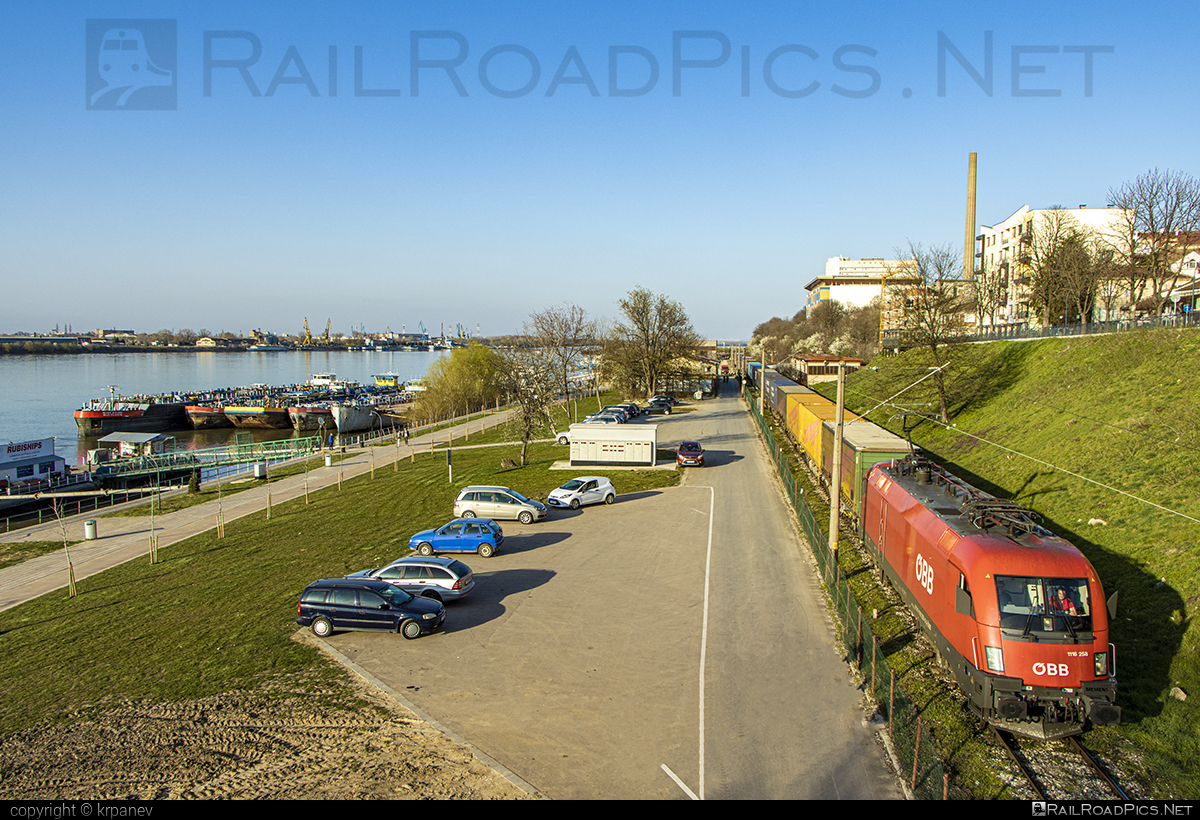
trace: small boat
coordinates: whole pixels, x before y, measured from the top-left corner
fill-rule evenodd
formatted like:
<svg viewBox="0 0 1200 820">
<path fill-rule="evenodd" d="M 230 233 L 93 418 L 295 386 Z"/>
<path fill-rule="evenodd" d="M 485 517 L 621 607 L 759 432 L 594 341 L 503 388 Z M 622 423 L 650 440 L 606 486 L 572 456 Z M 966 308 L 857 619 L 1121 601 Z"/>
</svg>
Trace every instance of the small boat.
<svg viewBox="0 0 1200 820">
<path fill-rule="evenodd" d="M 381 388 L 390 388 L 399 389 L 402 385 L 399 375 L 394 373 L 388 373 L 386 374 L 374 375 L 375 386 Z"/>
</svg>

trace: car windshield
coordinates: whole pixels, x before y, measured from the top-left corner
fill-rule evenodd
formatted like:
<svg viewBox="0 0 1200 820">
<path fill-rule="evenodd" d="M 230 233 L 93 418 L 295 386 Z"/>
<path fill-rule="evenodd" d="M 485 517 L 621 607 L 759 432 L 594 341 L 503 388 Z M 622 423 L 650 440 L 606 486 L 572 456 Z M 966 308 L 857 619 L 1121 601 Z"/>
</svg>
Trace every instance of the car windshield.
<svg viewBox="0 0 1200 820">
<path fill-rule="evenodd" d="M 568 491 L 573 491 L 577 490 L 583 486 L 584 482 L 579 479 L 574 479 L 563 485 L 560 489 Z"/>
<path fill-rule="evenodd" d="M 702 449 L 698 443 L 690 442 L 681 444 L 680 448 L 680 452 L 698 452 Z"/>
<path fill-rule="evenodd" d="M 1062 633 L 1072 637 L 1080 630 L 1088 631 L 1092 630 L 1092 605 L 1087 578 L 1049 578 L 997 575 L 995 579 L 1001 626 L 1006 631 L 1018 631 L 1023 638 L 1036 639 L 1039 634 Z"/>
<path fill-rule="evenodd" d="M 397 587 L 389 585 L 388 589 L 379 592 L 391 605 L 403 605 L 413 600 L 413 596 L 401 589 Z"/>
<path fill-rule="evenodd" d="M 529 499 L 525 497 L 516 491 L 510 490 L 511 495 L 521 502 L 524 503 L 529 504 L 533 503 Z"/>
</svg>

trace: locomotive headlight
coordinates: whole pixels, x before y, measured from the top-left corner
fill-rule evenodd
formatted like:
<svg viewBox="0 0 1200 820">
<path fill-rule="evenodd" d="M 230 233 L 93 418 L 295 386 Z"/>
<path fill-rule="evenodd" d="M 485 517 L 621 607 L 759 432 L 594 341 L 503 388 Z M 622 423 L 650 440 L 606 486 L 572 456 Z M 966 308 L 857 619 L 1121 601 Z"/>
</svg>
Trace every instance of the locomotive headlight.
<svg viewBox="0 0 1200 820">
<path fill-rule="evenodd" d="M 1094 670 L 1096 676 L 1108 676 L 1108 657 L 1107 652 L 1096 652 L 1094 655 Z"/>
<path fill-rule="evenodd" d="M 997 647 L 985 646 L 985 655 L 988 668 L 992 671 L 1000 673 L 1004 672 L 1003 652 L 1001 648 Z"/>
</svg>

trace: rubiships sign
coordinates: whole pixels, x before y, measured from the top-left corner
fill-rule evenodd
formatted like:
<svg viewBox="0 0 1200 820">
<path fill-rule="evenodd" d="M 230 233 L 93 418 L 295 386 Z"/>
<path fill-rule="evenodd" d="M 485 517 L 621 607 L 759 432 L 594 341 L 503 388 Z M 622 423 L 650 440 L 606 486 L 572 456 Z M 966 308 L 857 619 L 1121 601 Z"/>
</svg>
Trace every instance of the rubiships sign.
<svg viewBox="0 0 1200 820">
<path fill-rule="evenodd" d="M 54 438 L 4 444 L 0 450 L 0 465 L 43 457 L 54 457 Z"/>
</svg>

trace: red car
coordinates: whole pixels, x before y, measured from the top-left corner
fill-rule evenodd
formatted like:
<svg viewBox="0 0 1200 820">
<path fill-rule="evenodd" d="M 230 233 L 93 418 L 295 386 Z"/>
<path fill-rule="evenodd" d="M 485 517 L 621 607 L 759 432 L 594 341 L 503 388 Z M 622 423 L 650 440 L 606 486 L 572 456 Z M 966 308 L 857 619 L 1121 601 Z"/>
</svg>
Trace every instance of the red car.
<svg viewBox="0 0 1200 820">
<path fill-rule="evenodd" d="M 682 466 L 704 466 L 704 450 L 698 441 L 683 441 L 680 445 L 677 451 L 677 465 Z"/>
</svg>

